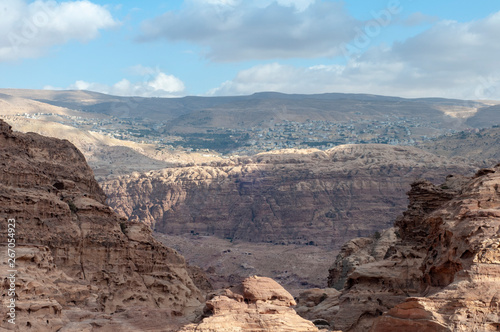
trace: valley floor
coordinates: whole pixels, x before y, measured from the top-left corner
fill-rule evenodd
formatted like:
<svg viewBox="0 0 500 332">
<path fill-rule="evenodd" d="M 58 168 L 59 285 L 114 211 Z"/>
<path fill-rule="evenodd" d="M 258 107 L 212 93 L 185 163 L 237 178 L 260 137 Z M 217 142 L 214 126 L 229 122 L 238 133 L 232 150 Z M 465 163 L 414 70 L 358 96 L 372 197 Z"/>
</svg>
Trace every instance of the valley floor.
<svg viewBox="0 0 500 332">
<path fill-rule="evenodd" d="M 225 288 L 238 283 L 246 277 L 256 275 L 270 277 L 277 281 L 291 293 L 295 296 L 304 289 L 315 288 L 325 288 L 327 284 L 328 269 L 334 262 L 338 252 L 318 246 L 276 245 L 264 243 L 253 243 L 243 242 L 231 243 L 230 241 L 211 236 L 198 236 L 194 235 L 189 237 L 168 235 L 155 232 L 154 237 L 164 244 L 179 251 L 190 265 L 198 266 L 205 270 L 212 284 L 215 289 Z"/>
</svg>

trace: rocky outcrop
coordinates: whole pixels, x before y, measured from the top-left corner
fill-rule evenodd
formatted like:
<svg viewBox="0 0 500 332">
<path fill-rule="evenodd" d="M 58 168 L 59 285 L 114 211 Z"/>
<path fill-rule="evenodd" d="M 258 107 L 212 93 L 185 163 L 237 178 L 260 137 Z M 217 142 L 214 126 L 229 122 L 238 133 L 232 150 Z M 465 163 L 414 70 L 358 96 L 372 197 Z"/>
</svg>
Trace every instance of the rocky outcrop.
<svg viewBox="0 0 500 332">
<path fill-rule="evenodd" d="M 500 189 L 500 166 L 490 169 L 484 169 L 477 172 L 475 177 L 467 182 L 460 178 L 456 187 L 445 184 L 445 190 L 454 190 L 453 198 L 422 218 L 429 225 L 425 241 L 421 240 L 424 245 L 425 257 L 420 268 L 422 272 L 420 296 L 408 298 L 405 302 L 390 310 L 375 322 L 372 331 L 394 331 L 398 328 L 415 331 L 422 331 L 433 329 L 437 331 L 494 331 L 500 329 Z M 395 224 L 401 228 L 402 238 L 407 238 L 413 228 L 408 221 L 403 218 Z"/>
<path fill-rule="evenodd" d="M 418 178 L 425 178 L 432 181 L 441 181 L 450 172 L 464 173 L 472 168 L 462 163 L 457 164 L 415 148 L 384 145 L 345 145 L 327 151 L 311 150 L 288 150 L 219 162 L 210 165 L 172 168 L 141 174 L 137 173 L 102 183 L 110 205 L 119 213 L 134 220 L 142 220 L 159 232 L 177 235 L 186 234 L 213 235 L 235 241 L 268 242 L 279 244 L 314 244 L 338 249 L 345 241 L 358 236 L 370 236 L 377 230 L 390 227 L 396 216 L 402 212 L 407 203 L 404 193 L 408 190 L 411 182 Z"/>
<path fill-rule="evenodd" d="M 361 265 L 378 261 L 383 260 L 388 250 L 397 240 L 397 236 L 394 227 L 381 232 L 377 232 L 370 238 L 356 238 L 347 242 L 341 249 L 334 264 L 329 271 L 328 286 L 339 290 L 343 289 L 347 276 L 351 274 L 355 268 Z"/>
<path fill-rule="evenodd" d="M 313 323 L 302 318 L 290 307 L 296 304 L 292 296 L 276 282 L 269 278 L 253 276 L 244 280 L 240 286 L 218 292 L 206 303 L 205 310 L 206 317 L 200 324 L 192 324 L 183 328 L 181 332 L 209 332 L 216 331 L 221 332 L 228 331 L 268 332 L 319 331 Z"/>
<path fill-rule="evenodd" d="M 189 275 L 184 259 L 175 251 L 154 240 L 148 227 L 138 222 L 128 222 L 112 211 L 105 203 L 105 195 L 96 181 L 82 154 L 68 141 L 49 138 L 32 133 L 24 134 L 12 132 L 9 125 L 0 120 L 0 209 L 2 253 L 7 253 L 7 219 L 15 219 L 15 266 L 9 266 L 6 259 L 0 264 L 3 293 L 14 285 L 16 290 L 16 326 L 9 323 L 7 313 L 10 297 L 3 296 L 0 311 L 2 328 L 24 331 L 135 331 L 139 330 L 166 331 L 194 318 L 194 309 L 199 306 L 203 297 Z M 6 278 L 14 267 L 16 271 L 15 280 Z"/>
<path fill-rule="evenodd" d="M 346 281 L 338 300 L 339 307 L 331 310 L 329 324 L 344 331 L 497 331 L 500 327 L 500 198 L 500 166 L 478 171 L 474 177 L 449 176 L 444 184 L 437 186 L 425 181 L 416 181 L 409 192 L 410 204 L 406 212 L 395 223 L 395 237 L 381 247 L 388 247 L 383 257 L 372 250 L 379 247 L 376 242 L 384 239 L 386 232 L 378 239 L 356 239 L 345 245 L 330 273 L 330 284 L 336 286 L 345 275 Z"/>
<path fill-rule="evenodd" d="M 332 288 L 323 289 L 315 288 L 304 291 L 297 297 L 297 305 L 295 308 L 296 312 L 302 317 L 312 321 L 316 326 L 324 328 L 334 328 L 330 324 L 331 317 L 335 315 L 340 308 L 339 305 L 339 300 L 340 292 Z"/>
</svg>

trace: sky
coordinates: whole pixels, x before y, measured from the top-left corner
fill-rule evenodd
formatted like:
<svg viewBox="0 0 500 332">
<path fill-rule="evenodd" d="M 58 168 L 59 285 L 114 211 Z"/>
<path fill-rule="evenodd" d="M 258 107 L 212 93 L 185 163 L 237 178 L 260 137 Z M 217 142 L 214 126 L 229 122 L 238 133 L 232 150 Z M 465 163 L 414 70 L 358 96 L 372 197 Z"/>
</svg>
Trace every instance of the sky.
<svg viewBox="0 0 500 332">
<path fill-rule="evenodd" d="M 467 0 L 360 0 L 340 1 L 318 0 L 232 0 L 138 1 L 112 0 L 104 1 L 0 0 L 0 88 L 51 89 L 87 90 L 122 96 L 162 97 L 247 95 L 264 91 L 310 94 L 336 92 L 374 94 L 407 97 L 438 97 L 468 99 L 500 99 L 500 3 L 496 0 L 471 1 Z"/>
</svg>

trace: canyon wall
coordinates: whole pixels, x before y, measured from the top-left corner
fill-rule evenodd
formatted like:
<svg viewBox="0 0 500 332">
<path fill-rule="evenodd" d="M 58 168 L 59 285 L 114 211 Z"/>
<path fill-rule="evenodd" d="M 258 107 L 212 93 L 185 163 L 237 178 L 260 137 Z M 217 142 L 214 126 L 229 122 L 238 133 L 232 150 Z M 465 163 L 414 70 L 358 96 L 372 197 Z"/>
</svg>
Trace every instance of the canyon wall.
<svg viewBox="0 0 500 332">
<path fill-rule="evenodd" d="M 341 293 L 328 293 L 312 306 L 305 305 L 312 294 L 302 294 L 302 306 L 296 310 L 309 319 L 323 319 L 333 328 L 344 331 L 369 331 L 376 332 L 407 331 L 411 332 L 432 331 L 499 331 L 500 322 L 500 165 L 493 168 L 479 170 L 473 177 L 449 176 L 442 185 L 437 186 L 427 181 L 416 181 L 409 192 L 409 208 L 396 220 L 394 228 L 384 231 L 376 238 L 358 238 L 347 243 L 342 249 L 330 271 L 329 285 L 341 288 Z"/>
<path fill-rule="evenodd" d="M 141 174 L 136 173 L 103 182 L 102 186 L 107 195 L 110 206 L 120 214 L 131 219 L 144 221 L 156 231 L 174 235 L 187 234 L 212 235 L 234 241 L 261 242 L 284 244 L 319 245 L 338 249 L 345 241 L 354 237 L 371 235 L 376 231 L 390 226 L 398 214 L 402 212 L 407 204 L 405 193 L 413 181 L 420 178 L 440 182 L 450 173 L 467 173 L 473 168 L 468 164 L 439 157 L 415 148 L 384 145 L 344 145 L 327 151 L 311 150 L 287 150 L 270 153 L 264 153 L 248 158 L 235 158 L 222 162 L 196 166 L 171 168 Z"/>
</svg>

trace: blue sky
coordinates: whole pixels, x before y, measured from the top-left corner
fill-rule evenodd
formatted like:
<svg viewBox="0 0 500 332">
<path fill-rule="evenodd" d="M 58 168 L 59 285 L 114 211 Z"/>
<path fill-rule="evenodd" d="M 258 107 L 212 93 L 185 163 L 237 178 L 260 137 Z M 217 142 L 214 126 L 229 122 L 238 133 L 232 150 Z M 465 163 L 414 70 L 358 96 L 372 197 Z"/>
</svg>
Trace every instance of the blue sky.
<svg viewBox="0 0 500 332">
<path fill-rule="evenodd" d="M 288 93 L 352 92 L 413 97 L 431 96 L 473 99 L 500 99 L 500 42 L 500 3 L 492 0 L 479 1 L 375 0 L 330 1 L 308 0 L 253 0 L 119 1 L 50 1 L 0 0 L 0 88 L 58 89 L 83 89 L 119 95 L 174 97 L 189 95 L 240 95 L 263 91 L 278 91 Z"/>
</svg>

